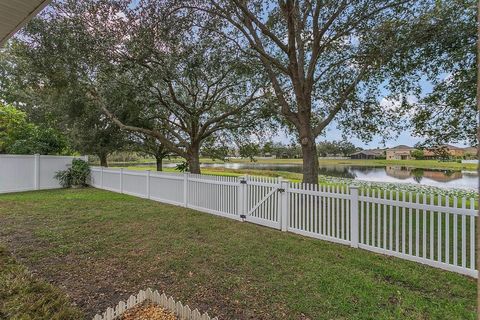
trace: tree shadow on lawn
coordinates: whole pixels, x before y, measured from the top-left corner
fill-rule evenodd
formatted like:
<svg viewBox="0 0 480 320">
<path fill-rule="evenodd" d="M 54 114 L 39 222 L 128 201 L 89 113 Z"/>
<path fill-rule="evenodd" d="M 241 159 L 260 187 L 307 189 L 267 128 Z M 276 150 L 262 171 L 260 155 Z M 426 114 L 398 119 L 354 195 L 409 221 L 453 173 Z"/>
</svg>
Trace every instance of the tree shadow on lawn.
<svg viewBox="0 0 480 320">
<path fill-rule="evenodd" d="M 476 300 L 476 284 L 474 279 L 410 262 L 340 245 L 290 234 L 246 223 L 242 223 L 183 208 L 95 189 L 32 192 L 0 196 L 0 238 L 15 255 L 32 270 L 64 290 L 89 317 L 148 287 L 162 291 L 191 306 L 223 319 L 310 319 L 427 318 L 456 319 L 475 318 Z"/>
</svg>

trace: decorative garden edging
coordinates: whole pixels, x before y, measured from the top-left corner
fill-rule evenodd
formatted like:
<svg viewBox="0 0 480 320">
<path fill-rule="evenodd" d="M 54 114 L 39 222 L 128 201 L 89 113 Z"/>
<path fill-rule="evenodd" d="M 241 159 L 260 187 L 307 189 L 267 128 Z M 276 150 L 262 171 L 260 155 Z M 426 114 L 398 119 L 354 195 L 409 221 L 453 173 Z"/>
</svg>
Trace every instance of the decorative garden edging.
<svg viewBox="0 0 480 320">
<path fill-rule="evenodd" d="M 131 295 L 126 302 L 122 301 L 114 308 L 109 308 L 101 315 L 96 315 L 92 320 L 112 320 L 117 318 L 129 309 L 134 307 L 146 301 L 149 301 L 175 314 L 180 320 L 218 320 L 218 317 L 212 318 L 206 313 L 202 314 L 196 309 L 192 310 L 188 305 L 183 305 L 180 301 L 176 302 L 172 297 L 167 297 L 164 293 L 160 294 L 157 290 L 153 291 L 149 288 L 146 290 L 140 290 L 137 295 Z"/>
</svg>

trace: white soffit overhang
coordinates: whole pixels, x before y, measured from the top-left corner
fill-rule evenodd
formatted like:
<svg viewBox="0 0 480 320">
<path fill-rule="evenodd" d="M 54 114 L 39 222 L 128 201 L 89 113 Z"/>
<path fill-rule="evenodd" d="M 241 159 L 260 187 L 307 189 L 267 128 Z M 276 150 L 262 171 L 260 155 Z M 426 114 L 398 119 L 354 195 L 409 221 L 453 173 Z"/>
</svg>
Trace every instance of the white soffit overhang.
<svg viewBox="0 0 480 320">
<path fill-rule="evenodd" d="M 21 28 L 51 2 L 51 0 L 0 0 L 0 46 L 4 45 L 6 41 L 10 38 Z"/>
</svg>

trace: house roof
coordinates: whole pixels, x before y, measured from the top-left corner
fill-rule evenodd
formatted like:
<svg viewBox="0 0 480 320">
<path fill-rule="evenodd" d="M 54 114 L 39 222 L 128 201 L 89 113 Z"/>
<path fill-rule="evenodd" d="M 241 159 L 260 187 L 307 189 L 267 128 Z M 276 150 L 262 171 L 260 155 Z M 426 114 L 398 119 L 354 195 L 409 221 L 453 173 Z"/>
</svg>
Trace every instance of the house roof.
<svg viewBox="0 0 480 320">
<path fill-rule="evenodd" d="M 51 0 L 2 0 L 0 3 L 0 46 L 1 46 L 29 21 L 51 2 Z"/>
<path fill-rule="evenodd" d="M 390 150 L 412 150 L 415 148 L 405 145 L 400 145 L 387 149 Z"/>
<path fill-rule="evenodd" d="M 477 147 L 467 147 L 463 149 L 466 153 L 470 153 L 475 154 L 477 153 Z"/>
<path fill-rule="evenodd" d="M 443 145 L 443 147 L 445 147 L 450 150 L 462 150 L 462 148 L 447 144 Z"/>
</svg>

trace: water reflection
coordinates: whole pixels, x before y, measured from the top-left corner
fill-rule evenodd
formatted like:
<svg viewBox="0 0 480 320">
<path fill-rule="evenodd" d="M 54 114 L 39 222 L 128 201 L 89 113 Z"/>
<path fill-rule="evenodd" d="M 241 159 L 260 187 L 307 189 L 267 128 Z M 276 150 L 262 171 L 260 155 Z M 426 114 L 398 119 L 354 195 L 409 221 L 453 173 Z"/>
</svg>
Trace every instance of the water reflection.
<svg viewBox="0 0 480 320">
<path fill-rule="evenodd" d="M 438 182 L 447 182 L 455 180 L 462 179 L 463 176 L 461 171 L 452 170 L 434 169 L 412 168 L 407 167 L 387 166 L 385 169 L 387 175 L 399 179 L 408 179 L 412 177 L 417 183 L 421 183 L 423 177 L 425 177 Z"/>
</svg>

